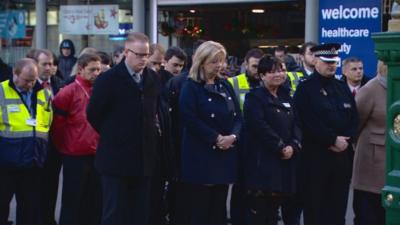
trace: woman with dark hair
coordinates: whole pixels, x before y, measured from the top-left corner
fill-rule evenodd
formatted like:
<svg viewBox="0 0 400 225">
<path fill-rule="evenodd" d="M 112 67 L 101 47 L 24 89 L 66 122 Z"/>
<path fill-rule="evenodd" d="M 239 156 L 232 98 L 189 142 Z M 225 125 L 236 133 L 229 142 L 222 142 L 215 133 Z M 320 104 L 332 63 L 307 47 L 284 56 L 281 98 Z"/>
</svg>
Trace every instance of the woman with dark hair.
<svg viewBox="0 0 400 225">
<path fill-rule="evenodd" d="M 300 149 L 300 131 L 295 122 L 290 94 L 290 90 L 284 87 L 284 83 L 286 78 L 286 74 L 283 68 L 283 62 L 276 58 L 268 55 L 259 60 L 258 73 L 262 82 L 261 86 L 250 91 L 246 96 L 244 107 L 244 112 L 245 128 L 248 133 L 248 145 L 245 162 L 245 180 L 248 196 L 248 207 L 247 211 L 246 224 L 253 225 L 277 224 L 277 212 L 280 205 L 293 194 L 296 192 L 296 157 Z"/>
<path fill-rule="evenodd" d="M 207 41 L 198 47 L 193 58 L 193 64 L 189 73 L 189 78 L 183 87 L 180 97 L 180 109 L 183 128 L 181 157 L 182 163 L 181 180 L 187 185 L 189 195 L 187 201 L 190 206 L 190 212 L 188 212 L 190 219 L 187 224 L 196 225 L 219 225 L 226 224 L 226 201 L 228 185 L 236 182 L 237 174 L 238 148 L 237 142 L 242 125 L 240 108 L 232 87 L 228 82 L 220 77 L 220 72 L 226 56 L 225 48 L 217 42 Z"/>
</svg>

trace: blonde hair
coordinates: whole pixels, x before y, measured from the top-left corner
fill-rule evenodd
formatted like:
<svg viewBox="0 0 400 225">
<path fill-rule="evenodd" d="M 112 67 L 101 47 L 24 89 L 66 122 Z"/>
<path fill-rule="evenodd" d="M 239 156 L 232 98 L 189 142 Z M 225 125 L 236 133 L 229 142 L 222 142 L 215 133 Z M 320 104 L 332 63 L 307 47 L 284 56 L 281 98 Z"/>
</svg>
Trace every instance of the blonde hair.
<svg viewBox="0 0 400 225">
<path fill-rule="evenodd" d="M 199 82 L 206 81 L 207 79 L 206 75 L 204 74 L 203 67 L 202 67 L 207 60 L 212 59 L 218 55 L 223 53 L 223 58 L 227 57 L 226 56 L 226 51 L 224 47 L 224 46 L 217 42 L 211 41 L 207 41 L 200 45 L 197 49 L 194 56 L 193 57 L 193 63 L 189 73 L 189 77 L 194 81 Z"/>
<path fill-rule="evenodd" d="M 127 39 L 125 43 L 136 42 L 136 41 L 145 42 L 149 43 L 149 40 L 148 36 L 143 33 L 139 32 L 130 32 L 128 35 Z"/>
<path fill-rule="evenodd" d="M 153 55 L 157 50 L 160 54 L 164 55 L 165 54 L 165 50 L 162 45 L 161 45 L 157 43 L 153 43 L 155 44 L 151 44 L 149 48 L 150 54 L 151 55 Z"/>
</svg>

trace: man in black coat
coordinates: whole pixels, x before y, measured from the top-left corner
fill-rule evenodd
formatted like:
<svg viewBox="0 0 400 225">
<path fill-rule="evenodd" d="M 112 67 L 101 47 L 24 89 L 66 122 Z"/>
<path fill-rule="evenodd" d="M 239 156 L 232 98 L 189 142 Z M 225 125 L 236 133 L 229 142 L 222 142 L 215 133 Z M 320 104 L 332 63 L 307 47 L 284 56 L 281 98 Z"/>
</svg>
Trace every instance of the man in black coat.
<svg viewBox="0 0 400 225">
<path fill-rule="evenodd" d="M 55 215 L 54 217 L 56 205 L 58 192 L 59 176 L 61 168 L 61 156 L 57 149 L 55 148 L 54 144 L 50 139 L 48 143 L 47 150 L 47 157 L 44 165 L 41 191 L 41 207 L 42 217 L 43 223 L 49 225 L 56 224 Z M 36 49 L 33 56 L 34 60 L 38 63 L 38 69 L 39 77 L 37 81 L 45 88 L 48 88 L 54 97 L 63 86 L 63 81 L 58 77 L 53 74 L 53 68 L 54 60 L 52 52 L 46 49 Z M 50 131 L 50 137 L 51 135 L 51 129 Z"/>
<path fill-rule="evenodd" d="M 103 212 L 101 224 L 147 224 L 148 218 L 148 212 L 150 177 L 153 175 L 157 156 L 157 128 L 156 123 L 157 101 L 159 94 L 159 82 L 157 74 L 152 70 L 145 67 L 149 54 L 149 38 L 142 33 L 134 32 L 129 35 L 125 45 L 125 60 L 99 76 L 94 85 L 93 92 L 87 110 L 87 119 L 96 131 L 100 134 L 100 138 L 96 153 L 95 166 L 101 176 L 103 196 Z"/>
<path fill-rule="evenodd" d="M 302 150 L 302 163 L 301 167 L 302 173 L 301 181 L 304 185 L 302 190 L 304 199 L 304 224 L 320 225 L 331 224 L 345 224 L 345 218 L 351 173 L 351 141 L 356 135 L 358 120 L 357 111 L 353 97 L 346 84 L 342 81 L 335 79 L 336 65 L 339 60 L 338 51 L 340 44 L 323 44 L 311 48 L 317 58 L 314 73 L 305 80 L 300 83 L 294 96 L 295 109 L 297 111 L 303 135 Z"/>
</svg>

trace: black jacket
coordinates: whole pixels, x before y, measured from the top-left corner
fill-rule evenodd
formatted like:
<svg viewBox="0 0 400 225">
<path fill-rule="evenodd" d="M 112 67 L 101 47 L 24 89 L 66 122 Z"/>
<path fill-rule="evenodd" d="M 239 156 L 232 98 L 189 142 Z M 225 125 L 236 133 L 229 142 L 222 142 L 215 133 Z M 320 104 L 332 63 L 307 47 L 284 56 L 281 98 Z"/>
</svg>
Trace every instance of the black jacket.
<svg viewBox="0 0 400 225">
<path fill-rule="evenodd" d="M 295 107 L 301 127 L 303 138 L 302 145 L 302 162 L 307 173 L 326 174 L 334 164 L 337 170 L 341 166 L 337 163 L 344 163 L 343 168 L 348 167 L 351 159 L 351 154 L 347 154 L 351 149 L 351 143 L 347 150 L 339 153 L 334 152 L 328 148 L 335 143 L 337 136 L 346 136 L 354 139 L 357 132 L 358 124 L 358 115 L 354 99 L 347 86 L 343 81 L 338 80 L 334 77 L 329 78 L 321 76 L 316 70 L 312 75 L 300 83 L 295 93 L 294 98 Z"/>
<path fill-rule="evenodd" d="M 278 97 L 274 97 L 264 86 L 252 90 L 246 95 L 246 99 L 244 105 L 244 117 L 246 130 L 248 133 L 248 146 L 246 156 L 245 170 L 246 174 L 245 178 L 247 188 L 273 192 L 294 193 L 296 190 L 296 159 L 300 149 L 301 136 L 300 130 L 296 125 L 293 107 L 292 100 L 289 94 L 289 90 L 282 86 L 279 88 L 277 93 Z M 282 159 L 282 148 L 291 145 L 294 151 L 292 158 L 286 160 Z"/>
<path fill-rule="evenodd" d="M 137 84 L 133 79 L 129 73 L 123 60 L 122 62 L 99 76 L 94 85 L 92 95 L 87 110 L 87 119 L 96 131 L 100 134 L 100 138 L 96 154 L 95 165 L 100 174 L 112 176 L 149 176 L 153 174 L 157 156 L 157 131 L 156 122 L 157 105 L 159 94 L 159 81 L 156 73 L 150 69 L 145 68 L 142 75 L 143 79 L 141 85 Z"/>
<path fill-rule="evenodd" d="M 11 78 L 12 78 L 13 73 L 12 72 L 12 68 L 2 61 L 1 57 L 0 59 L 0 82 L 7 80 Z"/>
</svg>

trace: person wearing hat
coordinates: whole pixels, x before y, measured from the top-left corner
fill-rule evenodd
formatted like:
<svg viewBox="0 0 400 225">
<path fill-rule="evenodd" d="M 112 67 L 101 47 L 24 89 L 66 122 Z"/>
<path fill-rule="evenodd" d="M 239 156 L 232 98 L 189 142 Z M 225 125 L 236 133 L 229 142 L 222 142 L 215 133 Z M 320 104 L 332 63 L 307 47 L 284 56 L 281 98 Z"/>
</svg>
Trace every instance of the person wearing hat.
<svg viewBox="0 0 400 225">
<path fill-rule="evenodd" d="M 60 47 L 59 66 L 59 70 L 61 71 L 62 75 L 65 81 L 66 80 L 71 76 L 71 71 L 77 60 L 78 59 L 74 56 L 75 54 L 75 49 L 74 45 L 72 41 L 68 39 L 66 39 L 61 42 Z"/>
<path fill-rule="evenodd" d="M 358 115 L 354 99 L 345 82 L 335 79 L 336 66 L 340 59 L 337 54 L 341 44 L 330 43 L 315 46 L 311 48 L 316 58 L 315 70 L 309 77 L 300 83 L 294 96 L 295 107 L 303 134 L 301 171 L 302 193 L 304 204 L 304 224 L 345 224 L 345 217 L 351 173 L 351 142 L 357 133 Z"/>
</svg>

